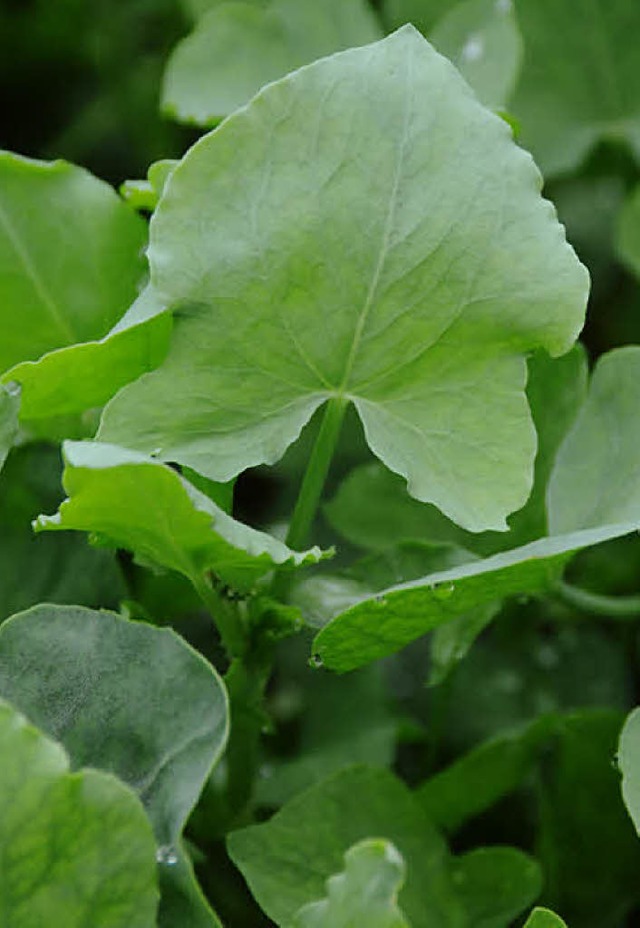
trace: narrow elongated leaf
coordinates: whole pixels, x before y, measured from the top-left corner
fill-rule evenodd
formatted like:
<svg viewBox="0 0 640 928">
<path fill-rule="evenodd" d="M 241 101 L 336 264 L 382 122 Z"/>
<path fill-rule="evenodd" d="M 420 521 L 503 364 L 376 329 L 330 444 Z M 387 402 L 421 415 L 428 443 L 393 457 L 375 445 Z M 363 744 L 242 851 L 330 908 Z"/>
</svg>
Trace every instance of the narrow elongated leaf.
<svg viewBox="0 0 640 928">
<path fill-rule="evenodd" d="M 46 352 L 104 336 L 134 299 L 138 282 L 144 271 L 144 260 L 141 252 L 146 236 L 145 225 L 110 187 L 84 170 L 60 161 L 49 163 L 27 159 L 4 151 L 0 156 L 0 301 L 3 335 L 0 347 L 0 373 L 25 360 L 36 360 Z"/>
<path fill-rule="evenodd" d="M 456 71 L 408 26 L 379 44 L 334 55 L 269 86 L 249 105 L 195 145 L 175 169 L 153 219 L 149 254 L 152 284 L 177 314 L 172 348 L 162 367 L 121 391 L 106 409 L 99 437 L 190 466 L 213 479 L 224 481 L 252 464 L 276 462 L 320 404 L 354 402 L 373 452 L 408 481 L 412 495 L 435 504 L 468 530 L 506 529 L 505 515 L 523 505 L 530 490 L 535 438 L 524 393 L 525 353 L 539 346 L 556 355 L 568 351 L 582 323 L 588 276 L 565 241 L 550 206 L 539 197 L 540 178 L 529 157 L 513 144 L 507 125 L 480 106 Z"/>
<path fill-rule="evenodd" d="M 450 12 L 438 21 L 429 38 L 436 48 L 453 62 L 484 104 L 494 109 L 504 108 L 513 90 L 518 74 L 522 57 L 522 42 L 511 0 L 465 0 L 454 5 Z"/>
<path fill-rule="evenodd" d="M 522 547 L 386 589 L 374 596 L 358 600 L 356 595 L 352 604 L 330 621 L 314 639 L 313 650 L 317 658 L 328 668 L 342 672 L 353 669 L 392 653 L 420 636 L 453 618 L 481 605 L 516 594 L 532 594 L 547 591 L 558 578 L 564 566 L 577 551 L 630 533 L 638 527 L 637 522 L 602 527 L 543 539 Z"/>
<path fill-rule="evenodd" d="M 220 757 L 227 738 L 228 714 L 225 687 L 209 664 L 171 631 L 128 621 L 111 613 L 71 607 L 40 606 L 9 619 L 0 629 L 0 695 L 13 703 L 48 734 L 62 741 L 76 767 L 88 765 L 115 773 L 139 793 L 153 823 L 159 846 L 175 844 L 214 762 Z"/>
<path fill-rule="evenodd" d="M 536 861 L 517 849 L 508 847 L 485 847 L 469 852 L 457 858 L 454 865 L 454 882 L 467 911 L 470 926 L 474 928 L 509 928 L 515 919 L 537 899 L 542 889 L 542 873 Z"/>
<path fill-rule="evenodd" d="M 621 732 L 618 750 L 618 762 L 622 775 L 622 793 L 625 804 L 638 833 L 640 834 L 640 709 L 634 709 L 627 718 Z"/>
<path fill-rule="evenodd" d="M 382 32 L 366 0 L 323 0 L 322 4 L 311 0 L 271 0 L 267 3 L 232 1 L 214 6 L 199 19 L 196 30 L 178 45 L 168 63 L 163 86 L 162 105 L 165 112 L 181 121 L 207 126 L 213 124 L 245 103 L 263 86 L 316 59 L 353 46 L 364 45 L 382 37 Z"/>
<path fill-rule="evenodd" d="M 20 388 L 9 388 L 0 386 L 0 469 L 2 469 L 7 456 L 14 442 L 18 432 L 18 417 L 20 406 Z"/>
<path fill-rule="evenodd" d="M 640 88 L 637 78 L 637 49 L 635 39 L 640 29 L 640 7 L 635 0 L 593 0 L 581 6 L 579 16 L 572 0 L 515 0 L 516 11 L 525 42 L 524 66 L 512 105 L 513 112 L 521 124 L 521 141 L 531 149 L 546 176 L 574 169 L 601 138 L 624 139 L 640 157 Z"/>
<path fill-rule="evenodd" d="M 624 521 L 640 521 L 640 482 L 637 477 L 640 466 L 640 347 L 630 346 L 612 351 L 600 358 L 592 376 L 589 395 L 572 429 L 566 437 L 558 454 L 548 488 L 548 509 L 551 532 L 555 534 Z"/>
<path fill-rule="evenodd" d="M 330 877 L 327 883 L 327 899 L 308 904 L 297 913 L 293 921 L 294 928 L 350 928 L 356 924 L 366 925 L 370 928 L 410 928 L 397 905 L 397 894 L 405 879 L 406 868 L 402 856 L 390 842 L 378 839 L 368 839 L 353 846 L 344 854 L 345 868 L 342 873 Z"/>
<path fill-rule="evenodd" d="M 542 907 L 536 907 L 532 912 L 525 924 L 524 928 L 567 928 L 566 923 L 558 916 L 550 910 Z"/>
<path fill-rule="evenodd" d="M 354 844 L 366 838 L 376 837 L 392 841 L 407 863 L 407 881 L 399 895 L 399 904 L 413 928 L 458 928 L 465 925 L 463 914 L 452 892 L 446 846 L 407 788 L 389 773 L 371 768 L 353 767 L 312 787 L 294 799 L 266 823 L 233 832 L 228 839 L 229 851 L 263 909 L 278 925 L 293 928 L 295 915 L 301 907 L 324 896 L 326 879 L 343 868 L 343 855 Z"/>
<path fill-rule="evenodd" d="M 206 572 L 211 571 L 224 583 L 242 590 L 249 590 L 258 578 L 277 565 L 313 563 L 322 556 L 318 549 L 303 553 L 294 553 L 277 539 L 237 522 L 169 467 L 138 453 L 96 442 L 65 442 L 64 447 L 65 469 L 63 482 L 69 496 L 55 516 L 41 516 L 35 525 L 38 531 L 74 529 L 93 533 L 108 544 L 129 549 L 145 561 L 180 572 L 199 587 Z"/>
<path fill-rule="evenodd" d="M 153 835 L 143 809 L 134 794 L 114 777 L 91 770 L 70 774 L 68 758 L 60 746 L 44 737 L 10 706 L 0 701 L 0 844 L 3 862 L 0 871 L 0 897 L 3 924 L 15 928 L 34 928 L 46 924 L 77 928 L 154 928 L 158 896 Z"/>
</svg>

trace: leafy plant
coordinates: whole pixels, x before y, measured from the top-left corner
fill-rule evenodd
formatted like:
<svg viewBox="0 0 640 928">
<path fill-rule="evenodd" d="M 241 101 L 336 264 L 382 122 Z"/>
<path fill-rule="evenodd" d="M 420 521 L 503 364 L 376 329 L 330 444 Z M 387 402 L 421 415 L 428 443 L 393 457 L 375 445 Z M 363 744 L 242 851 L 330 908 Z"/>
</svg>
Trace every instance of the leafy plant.
<svg viewBox="0 0 640 928">
<path fill-rule="evenodd" d="M 640 757 L 636 697 L 640 494 L 640 346 L 614 337 L 603 346 L 575 344 L 585 321 L 590 276 L 568 243 L 532 158 L 513 139 L 514 128 L 550 178 L 572 170 L 586 189 L 615 174 L 619 216 L 609 216 L 608 272 L 636 302 L 639 230 L 634 85 L 628 77 L 636 4 L 594 2 L 579 25 L 568 5 L 498 0 L 348 2 L 186 0 L 178 12 L 194 27 L 168 58 L 162 91 L 164 112 L 212 130 L 115 190 L 80 166 L 0 154 L 0 614 L 0 857 L 0 923 L 33 928 L 47 918 L 68 926 L 195 928 L 277 925 L 286 928 L 509 928 L 622 928 L 639 914 Z M 596 40 L 593 94 L 580 73 Z M 577 240 L 589 241 L 592 229 L 573 217 Z M 562 182 L 547 191 L 565 205 Z"/>
</svg>

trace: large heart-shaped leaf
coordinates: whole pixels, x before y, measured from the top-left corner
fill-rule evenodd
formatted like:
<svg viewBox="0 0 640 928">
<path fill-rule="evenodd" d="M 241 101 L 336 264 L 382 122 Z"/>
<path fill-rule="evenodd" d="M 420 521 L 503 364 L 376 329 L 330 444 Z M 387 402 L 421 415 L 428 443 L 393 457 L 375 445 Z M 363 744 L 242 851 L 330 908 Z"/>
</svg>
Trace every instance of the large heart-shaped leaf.
<svg viewBox="0 0 640 928">
<path fill-rule="evenodd" d="M 177 45 L 168 63 L 163 85 L 162 104 L 164 112 L 180 121 L 207 126 L 213 124 L 245 103 L 264 85 L 318 58 L 347 48 L 372 42 L 381 37 L 382 32 L 366 0 L 273 0 L 263 3 L 231 2 L 208 4 L 213 7 L 200 18 L 194 32 Z"/>
<path fill-rule="evenodd" d="M 388 772 L 354 766 L 298 795 L 268 822 L 231 833 L 228 839 L 229 851 L 261 906 L 278 925 L 293 928 L 295 915 L 302 906 L 325 896 L 325 880 L 343 868 L 343 855 L 355 843 L 371 837 L 383 838 L 392 842 L 407 862 L 407 881 L 399 894 L 399 903 L 413 928 L 460 928 L 467 924 L 454 894 L 446 846 L 408 789 Z"/>
<path fill-rule="evenodd" d="M 113 776 L 91 770 L 70 774 L 68 758 L 60 746 L 44 737 L 10 706 L 0 701 L 0 846 L 2 853 L 0 888 L 2 924 L 14 928 L 36 928 L 45 924 L 77 928 L 153 928 L 158 898 L 154 841 L 151 829 L 137 797 Z"/>
<path fill-rule="evenodd" d="M 567 244 L 550 206 L 539 197 L 540 178 L 529 157 L 513 144 L 508 126 L 478 103 L 450 63 L 437 54 L 413 28 L 406 27 L 382 42 L 320 61 L 265 89 L 255 100 L 194 146 L 174 171 L 152 221 L 150 260 L 152 284 L 168 305 L 177 308 L 173 344 L 163 366 L 121 391 L 106 409 L 99 437 L 187 465 L 221 482 L 254 464 L 275 462 L 320 405 L 355 403 L 373 452 L 407 480 L 413 496 L 436 504 L 451 518 L 470 530 L 506 529 L 505 515 L 524 504 L 531 485 L 535 438 L 524 393 L 525 353 L 539 346 L 556 355 L 568 351 L 582 323 L 588 276 Z"/>
<path fill-rule="evenodd" d="M 96 442 L 64 442 L 65 469 L 63 483 L 69 496 L 55 516 L 41 516 L 35 525 L 37 530 L 79 530 L 93 533 L 106 543 L 131 550 L 142 560 L 183 573 L 199 590 L 208 571 L 224 583 L 241 590 L 250 590 L 258 578 L 277 565 L 313 563 L 322 556 L 318 548 L 302 553 L 293 552 L 277 539 L 234 520 L 206 496 L 194 488 L 173 469 L 139 453 Z"/>
<path fill-rule="evenodd" d="M 3 151 L 0 155 L 0 300 L 3 336 L 0 346 L 0 373 L 25 360 L 36 360 L 47 351 L 102 337 L 108 332 L 135 297 L 138 283 L 144 271 L 142 249 L 146 236 L 145 225 L 109 186 L 82 169 L 60 161 L 50 163 L 32 160 Z"/>
<path fill-rule="evenodd" d="M 638 527 L 638 521 L 541 539 L 528 545 L 402 584 L 392 586 L 371 597 L 351 592 L 351 604 L 348 592 L 341 604 L 341 610 L 319 633 L 314 640 L 313 648 L 316 660 L 328 668 L 342 672 L 353 669 L 394 652 L 415 639 L 442 624 L 481 605 L 516 594 L 527 595 L 545 592 L 553 587 L 569 559 L 580 550 L 630 533 Z"/>
<path fill-rule="evenodd" d="M 612 351 L 600 358 L 592 376 L 588 398 L 559 450 L 549 484 L 547 496 L 550 530 L 555 534 L 624 521 L 640 521 L 640 353 L 640 346 L 629 346 Z"/>
<path fill-rule="evenodd" d="M 630 144 L 636 154 L 640 157 L 640 85 L 637 79 L 637 36 L 640 29 L 640 7 L 635 0 L 593 0 L 580 6 L 579 15 L 574 0 L 514 0 L 525 45 L 523 70 L 511 106 L 521 125 L 523 145 L 530 146 L 545 175 L 568 171 L 576 167 L 601 138 L 622 139 Z"/>
<path fill-rule="evenodd" d="M 369 839 L 360 842 L 345 852 L 345 870 L 329 878 L 327 882 L 327 898 L 304 906 L 296 915 L 293 928 L 349 928 L 354 925 L 365 924 L 370 928 L 410 928 L 397 904 L 397 894 L 404 881 L 406 869 L 402 856 L 390 842 L 379 839 Z"/>
</svg>

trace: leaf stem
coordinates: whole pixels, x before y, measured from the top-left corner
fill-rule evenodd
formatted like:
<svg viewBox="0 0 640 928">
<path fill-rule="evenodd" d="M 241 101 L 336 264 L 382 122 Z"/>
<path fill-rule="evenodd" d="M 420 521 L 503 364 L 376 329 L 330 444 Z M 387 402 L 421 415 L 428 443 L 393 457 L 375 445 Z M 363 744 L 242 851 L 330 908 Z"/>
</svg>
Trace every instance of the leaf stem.
<svg viewBox="0 0 640 928">
<path fill-rule="evenodd" d="M 286 540 L 286 544 L 295 550 L 302 550 L 307 543 L 309 533 L 318 508 L 330 464 L 336 447 L 348 401 L 342 397 L 333 397 L 326 405 L 322 421 L 305 474 L 294 510 Z"/>
<path fill-rule="evenodd" d="M 197 592 L 213 619 L 219 631 L 222 642 L 230 659 L 241 656 L 245 653 L 247 645 L 246 638 L 235 604 L 221 596 L 204 576 L 193 576 L 192 581 Z"/>
<path fill-rule="evenodd" d="M 554 587 L 554 591 L 560 600 L 573 607 L 590 614 L 624 620 L 629 619 L 640 618 L 640 596 L 618 597 L 609 596 L 593 593 L 560 581 Z"/>
</svg>

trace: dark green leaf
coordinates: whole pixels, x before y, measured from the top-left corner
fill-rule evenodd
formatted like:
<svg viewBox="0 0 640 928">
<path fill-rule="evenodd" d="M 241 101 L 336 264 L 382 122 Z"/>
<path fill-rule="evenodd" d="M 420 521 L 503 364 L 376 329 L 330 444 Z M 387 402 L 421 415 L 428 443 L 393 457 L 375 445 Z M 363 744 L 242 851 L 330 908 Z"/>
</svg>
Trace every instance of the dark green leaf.
<svg viewBox="0 0 640 928">
<path fill-rule="evenodd" d="M 508 847 L 485 847 L 469 852 L 457 858 L 454 865 L 453 878 L 455 886 L 468 914 L 469 924 L 473 928 L 509 928 L 515 918 L 537 899 L 542 889 L 542 876 L 539 865 L 530 857 L 517 849 Z"/>
</svg>

